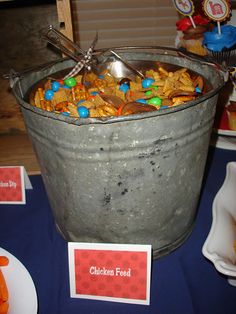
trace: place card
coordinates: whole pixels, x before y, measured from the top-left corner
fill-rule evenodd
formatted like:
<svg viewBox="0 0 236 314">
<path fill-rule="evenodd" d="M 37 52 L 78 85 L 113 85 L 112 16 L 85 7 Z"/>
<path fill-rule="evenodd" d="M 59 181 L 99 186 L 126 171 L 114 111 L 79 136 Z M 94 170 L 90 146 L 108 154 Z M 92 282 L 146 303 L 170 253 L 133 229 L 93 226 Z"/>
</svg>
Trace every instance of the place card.
<svg viewBox="0 0 236 314">
<path fill-rule="evenodd" d="M 0 204 L 25 204 L 26 201 L 25 196 L 25 189 L 32 189 L 32 186 L 26 171 L 24 167 L 22 166 L 7 166 L 3 167 L 0 167 Z"/>
<path fill-rule="evenodd" d="M 136 304 L 150 305 L 150 286 L 151 264 L 151 245 L 121 244 L 85 243 L 68 242 L 69 271 L 70 289 L 70 296 L 73 298 L 80 298 Z"/>
</svg>

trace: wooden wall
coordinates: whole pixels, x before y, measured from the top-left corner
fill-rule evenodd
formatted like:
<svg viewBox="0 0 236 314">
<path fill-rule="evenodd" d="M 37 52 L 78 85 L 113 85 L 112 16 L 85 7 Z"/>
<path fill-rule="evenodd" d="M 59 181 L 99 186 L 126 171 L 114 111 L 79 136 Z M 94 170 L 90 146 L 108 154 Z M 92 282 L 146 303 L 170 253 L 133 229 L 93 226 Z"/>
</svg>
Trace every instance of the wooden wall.
<svg viewBox="0 0 236 314">
<path fill-rule="evenodd" d="M 7 6 L 0 6 L 0 134 L 21 132 L 25 132 L 25 127 L 19 107 L 9 87 L 9 81 L 3 79 L 3 74 L 8 73 L 10 69 L 14 69 L 16 71 L 20 71 L 29 67 L 43 64 L 51 60 L 59 58 L 61 55 L 47 48 L 47 44 L 40 39 L 39 31 L 43 28 L 53 23 L 58 28 L 58 21 L 56 4 L 30 5 L 26 5 L 22 6 L 16 5 L 13 2 Z"/>
<path fill-rule="evenodd" d="M 178 15 L 173 5 L 172 0 L 115 0 L 111 1 L 103 0 L 71 0 L 72 17 L 74 32 L 74 38 L 84 49 L 88 48 L 94 37 L 97 31 L 99 36 L 97 48 L 126 45 L 151 45 L 174 46 L 174 41 L 176 34 L 176 29 L 175 24 L 178 18 Z"/>
</svg>

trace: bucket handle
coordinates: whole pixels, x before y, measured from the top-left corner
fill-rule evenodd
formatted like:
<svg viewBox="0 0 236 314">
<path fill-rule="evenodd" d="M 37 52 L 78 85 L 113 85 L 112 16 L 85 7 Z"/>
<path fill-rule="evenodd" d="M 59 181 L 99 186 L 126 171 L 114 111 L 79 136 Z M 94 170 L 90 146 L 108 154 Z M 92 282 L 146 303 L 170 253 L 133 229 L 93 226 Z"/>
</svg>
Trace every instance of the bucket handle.
<svg viewBox="0 0 236 314">
<path fill-rule="evenodd" d="M 15 86 L 17 82 L 19 87 L 19 92 L 22 98 L 23 98 L 23 92 L 21 87 L 20 80 L 23 76 L 24 78 L 24 74 L 28 74 L 28 73 L 46 69 L 51 66 L 66 59 L 67 58 L 61 58 L 56 60 L 48 62 L 44 64 L 38 65 L 24 69 L 24 70 L 18 72 L 13 69 L 10 69 L 9 73 L 6 73 L 2 75 L 3 79 L 8 79 L 9 81 L 10 88 L 13 89 L 14 85 Z"/>
<path fill-rule="evenodd" d="M 15 71 L 14 69 L 10 69 L 9 73 L 7 74 L 3 74 L 3 78 L 5 79 L 9 79 L 9 84 L 11 89 L 13 89 L 13 88 L 17 82 L 19 82 L 18 87 L 19 85 L 19 92 L 21 97 L 23 98 L 23 94 L 21 86 L 20 81 L 21 74 L 20 73 Z"/>
<path fill-rule="evenodd" d="M 225 82 L 228 81 L 229 75 L 229 71 L 227 67 L 219 64 L 214 61 L 212 57 L 208 56 L 200 56 L 193 53 L 187 52 L 185 48 L 179 48 L 160 46 L 120 46 L 118 47 L 102 48 L 98 49 L 94 49 L 93 55 L 101 55 L 107 53 L 111 53 L 114 55 L 115 51 L 123 50 L 130 49 L 128 50 L 143 49 L 152 49 L 165 51 L 165 53 L 172 52 L 176 53 L 179 56 L 195 61 L 199 61 L 204 64 L 210 65 L 216 67 L 223 75 Z M 39 65 L 27 68 L 19 72 L 14 71 L 16 70 L 10 69 L 9 73 L 3 74 L 3 79 L 10 79 L 10 87 L 12 88 L 14 85 L 23 75 L 28 73 L 46 69 L 51 66 L 69 58 L 67 57 L 64 57 Z"/>
<path fill-rule="evenodd" d="M 215 62 L 213 58 L 210 56 L 202 56 L 189 52 L 184 48 L 180 47 L 180 48 L 171 47 L 163 46 L 118 46 L 116 47 L 104 48 L 96 49 L 94 50 L 94 54 L 100 54 L 108 52 L 108 54 L 112 50 L 127 50 L 143 49 L 158 50 L 162 50 L 166 54 L 169 52 L 173 52 L 177 54 L 178 56 L 185 57 L 192 60 L 199 61 L 206 64 L 214 66 L 218 68 L 224 69 L 227 70 L 227 68 Z"/>
<path fill-rule="evenodd" d="M 116 51 L 129 50 L 146 49 L 155 50 L 159 50 L 163 51 L 164 55 L 169 53 L 173 55 L 173 53 L 178 56 L 186 58 L 193 61 L 199 61 L 203 64 L 207 64 L 206 65 L 215 67 L 217 70 L 221 72 L 225 82 L 227 82 L 229 78 L 229 70 L 227 66 L 227 65 L 217 63 L 210 55 L 202 56 L 189 52 L 184 48 L 180 47 L 180 48 L 161 46 L 117 46 L 119 47 L 102 48 L 94 50 L 94 54 L 98 54 L 101 56 L 102 54 L 109 53 Z"/>
</svg>

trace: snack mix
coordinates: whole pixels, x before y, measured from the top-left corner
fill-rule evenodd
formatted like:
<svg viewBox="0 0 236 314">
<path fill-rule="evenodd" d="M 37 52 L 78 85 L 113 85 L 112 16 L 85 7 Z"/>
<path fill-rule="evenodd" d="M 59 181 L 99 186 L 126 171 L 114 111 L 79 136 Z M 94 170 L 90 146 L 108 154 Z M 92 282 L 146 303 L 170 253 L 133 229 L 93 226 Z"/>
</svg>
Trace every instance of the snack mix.
<svg viewBox="0 0 236 314">
<path fill-rule="evenodd" d="M 138 76 L 133 79 L 127 78 L 118 79 L 113 76 L 106 70 L 99 76 L 90 71 L 86 76 L 80 75 L 63 80 L 49 79 L 32 93 L 30 99 L 30 103 L 35 106 L 44 110 L 77 118 L 85 118 L 112 117 L 133 114 L 164 109 L 182 104 L 193 100 L 202 95 L 204 91 L 204 81 L 202 76 L 190 72 L 185 68 L 181 68 L 174 71 L 167 71 L 163 66 L 155 70 L 146 70 L 144 79 Z"/>
</svg>

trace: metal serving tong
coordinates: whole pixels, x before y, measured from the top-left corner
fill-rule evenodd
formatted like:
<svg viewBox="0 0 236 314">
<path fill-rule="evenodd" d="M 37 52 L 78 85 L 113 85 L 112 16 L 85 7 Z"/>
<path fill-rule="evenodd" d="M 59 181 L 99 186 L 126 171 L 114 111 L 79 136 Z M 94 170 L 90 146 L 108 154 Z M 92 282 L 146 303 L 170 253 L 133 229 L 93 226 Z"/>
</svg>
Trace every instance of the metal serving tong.
<svg viewBox="0 0 236 314">
<path fill-rule="evenodd" d="M 93 52 L 98 39 L 98 35 L 96 32 L 96 35 L 91 45 L 87 51 L 82 50 L 79 46 L 64 35 L 53 27 L 51 24 L 47 29 L 43 29 L 41 32 L 41 38 L 49 42 L 50 43 L 62 52 L 77 62 L 76 66 L 75 66 L 69 74 L 64 77 L 64 79 L 68 78 L 69 77 L 74 76 L 79 73 L 82 68 L 84 68 L 88 71 L 91 71 L 91 64 L 93 60 L 92 57 Z"/>
<path fill-rule="evenodd" d="M 180 48 L 178 49 L 172 47 L 152 46 L 141 46 L 137 47 L 133 46 L 123 47 L 113 47 L 105 49 L 99 49 L 95 50 L 95 47 L 98 40 L 98 35 L 97 33 L 92 43 L 87 51 L 85 51 L 79 47 L 76 43 L 72 41 L 67 37 L 51 25 L 48 26 L 40 31 L 41 38 L 51 44 L 63 53 L 76 62 L 76 64 L 72 70 L 63 79 L 77 75 L 82 69 L 84 69 L 82 81 L 85 81 L 86 72 L 90 72 L 98 63 L 97 56 L 107 53 L 112 54 L 116 59 L 120 61 L 137 75 L 143 79 L 145 74 L 138 70 L 120 56 L 118 52 L 123 49 L 159 49 L 168 51 L 172 51 L 183 57 L 194 60 L 198 60 L 204 63 L 209 64 L 216 66 L 220 70 L 227 73 L 227 67 L 221 66 L 215 63 L 213 59 L 209 56 L 205 57 L 201 57 L 197 55 L 190 53 L 185 50 Z M 56 60 L 46 64 L 38 66 L 31 67 L 24 70 L 20 72 L 11 71 L 11 73 L 2 75 L 5 79 L 19 77 L 28 72 L 34 71 L 46 68 L 51 65 L 58 62 L 60 60 Z"/>
<path fill-rule="evenodd" d="M 42 39 L 48 42 L 58 49 L 66 55 L 76 61 L 80 61 L 81 57 L 81 55 L 84 56 L 86 55 L 86 52 L 82 50 L 79 46 L 63 34 L 57 30 L 51 25 L 48 26 L 50 27 L 45 28 L 40 31 L 40 35 Z"/>
<path fill-rule="evenodd" d="M 135 68 L 129 63 L 119 56 L 115 51 L 111 50 L 109 50 L 113 55 L 125 65 L 129 68 L 135 73 L 143 79 L 145 78 L 144 74 Z"/>
<path fill-rule="evenodd" d="M 85 67 L 85 71 L 91 71 L 92 64 L 97 62 L 97 59 L 95 57 L 96 52 L 95 50 L 95 46 L 97 42 L 98 38 L 98 34 L 97 33 L 92 43 L 87 51 L 82 50 L 79 46 L 53 27 L 51 24 L 47 29 L 43 29 L 41 32 L 41 38 L 47 41 L 58 49 L 65 54 L 77 62 L 76 66 L 72 70 L 64 79 L 77 74 Z M 132 70 L 135 73 L 142 78 L 144 78 L 143 74 L 131 65 L 111 49 L 107 49 L 105 52 L 109 52 L 111 53 L 126 66 Z M 103 49 L 103 51 L 99 54 L 105 53 Z"/>
</svg>

